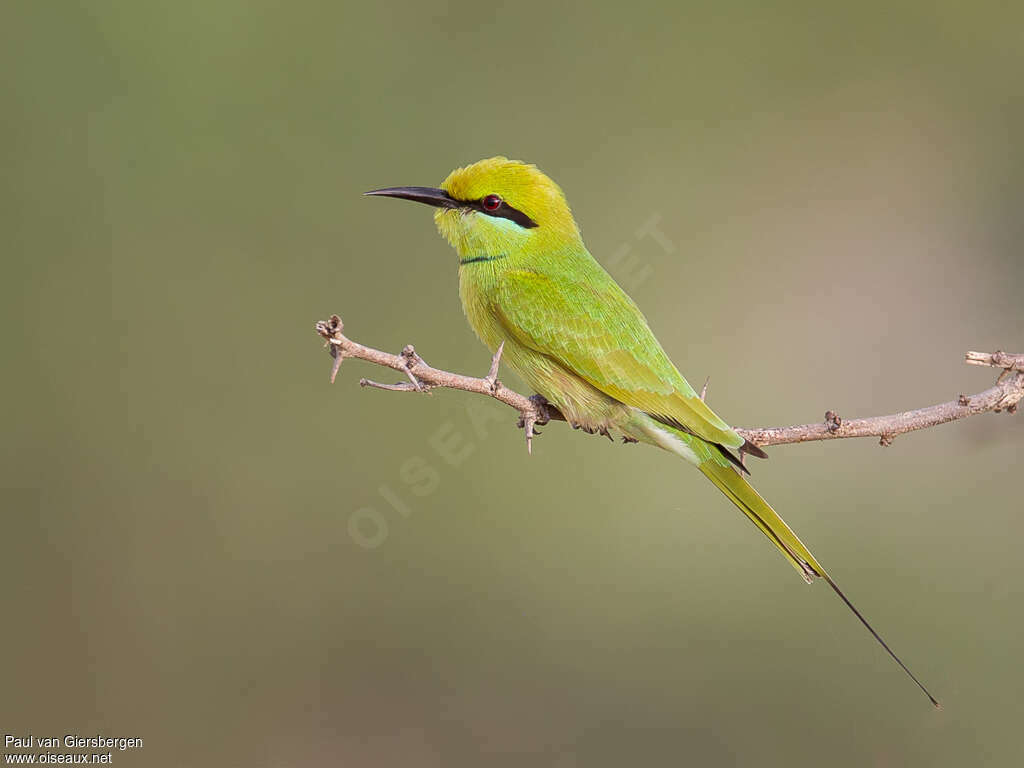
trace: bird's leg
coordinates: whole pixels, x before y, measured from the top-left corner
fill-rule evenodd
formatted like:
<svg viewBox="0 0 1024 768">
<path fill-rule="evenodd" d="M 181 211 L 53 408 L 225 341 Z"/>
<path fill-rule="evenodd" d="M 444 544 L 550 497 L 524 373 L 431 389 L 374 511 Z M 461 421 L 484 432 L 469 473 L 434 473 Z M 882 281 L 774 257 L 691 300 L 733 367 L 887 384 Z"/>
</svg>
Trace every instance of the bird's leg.
<svg viewBox="0 0 1024 768">
<path fill-rule="evenodd" d="M 504 341 L 502 341 L 492 357 L 491 365 L 487 375 L 483 379 L 488 383 L 492 394 L 496 394 L 501 385 L 497 378 L 499 367 L 504 345 Z"/>
<path fill-rule="evenodd" d="M 535 425 L 544 425 L 553 420 L 565 420 L 565 418 L 558 409 L 554 406 L 542 395 L 536 394 L 528 398 L 534 406 L 537 412 L 535 419 Z M 521 414 L 517 426 L 524 429 L 524 422 L 525 416 Z M 540 434 L 536 430 L 533 434 Z"/>
<path fill-rule="evenodd" d="M 710 376 L 708 376 L 705 381 L 702 388 L 699 396 L 701 401 L 705 401 L 709 382 L 710 380 Z"/>
</svg>

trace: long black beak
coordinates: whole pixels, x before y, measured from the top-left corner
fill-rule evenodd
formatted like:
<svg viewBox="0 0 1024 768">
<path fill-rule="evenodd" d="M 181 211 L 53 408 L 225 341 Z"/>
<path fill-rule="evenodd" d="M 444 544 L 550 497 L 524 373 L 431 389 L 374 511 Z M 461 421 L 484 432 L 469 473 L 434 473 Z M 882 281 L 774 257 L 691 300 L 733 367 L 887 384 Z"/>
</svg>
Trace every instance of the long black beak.
<svg viewBox="0 0 1024 768">
<path fill-rule="evenodd" d="M 410 200 L 441 208 L 459 208 L 459 203 L 450 197 L 444 190 L 435 188 L 411 186 L 378 189 L 363 193 L 370 196 L 386 196 Z"/>
</svg>

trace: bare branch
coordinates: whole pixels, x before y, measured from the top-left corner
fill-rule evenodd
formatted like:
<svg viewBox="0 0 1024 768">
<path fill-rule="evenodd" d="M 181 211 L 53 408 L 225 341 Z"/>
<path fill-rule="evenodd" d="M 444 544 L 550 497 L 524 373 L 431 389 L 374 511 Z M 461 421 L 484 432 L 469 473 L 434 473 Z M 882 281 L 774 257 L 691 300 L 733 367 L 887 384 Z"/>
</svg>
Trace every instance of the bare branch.
<svg viewBox="0 0 1024 768">
<path fill-rule="evenodd" d="M 337 315 L 332 315 L 330 319 L 316 323 L 316 330 L 326 341 L 335 359 L 331 377 L 333 381 L 341 360 L 345 358 L 357 358 L 398 371 L 406 376 L 410 381 L 394 385 L 379 384 L 365 379 L 361 380 L 361 385 L 398 391 L 428 391 L 430 387 L 441 387 L 461 390 L 492 397 L 519 411 L 525 429 L 528 451 L 532 446 L 532 437 L 536 434 L 534 426 L 541 425 L 554 418 L 560 418 L 562 414 L 554 415 L 554 409 L 544 403 L 537 402 L 499 384 L 496 377 L 501 349 L 495 354 L 488 377 L 484 378 L 469 377 L 433 368 L 417 355 L 411 345 L 405 347 L 401 355 L 394 355 L 362 345 L 343 336 L 343 323 Z"/>
<path fill-rule="evenodd" d="M 411 391 L 423 393 L 429 393 L 430 388 L 429 385 L 420 384 L 418 385 L 408 382 L 400 382 L 393 384 L 382 383 L 364 378 L 360 378 L 360 385 L 364 387 L 368 386 L 374 388 L 391 391 Z"/>
<path fill-rule="evenodd" d="M 740 434 L 760 447 L 781 444 L 854 437 L 878 437 L 882 446 L 889 446 L 897 435 L 938 425 L 989 411 L 999 412 L 1004 409 L 1011 413 L 1016 411 L 1018 402 L 1024 398 L 1024 370 L 1006 367 L 993 387 L 974 395 L 960 395 L 956 400 L 919 409 L 890 415 L 846 420 L 831 411 L 827 412 L 825 422 L 786 427 L 737 429 Z M 998 362 L 978 363 L 972 356 L 984 357 L 992 361 L 1003 353 L 988 354 L 968 352 L 967 362 L 1002 367 Z M 1009 359 L 1009 365 L 1019 365 L 1023 355 L 1003 355 Z"/>
<path fill-rule="evenodd" d="M 994 386 L 974 395 L 961 395 L 955 400 L 919 409 L 890 415 L 846 420 L 830 409 L 820 423 L 784 427 L 736 428 L 739 434 L 759 447 L 800 442 L 858 437 L 878 437 L 881 445 L 889 446 L 897 435 L 934 426 L 988 411 L 1014 413 L 1024 396 L 1024 354 L 967 352 L 967 364 L 988 366 L 1003 369 Z M 410 345 L 405 347 L 400 355 L 393 355 L 354 342 L 343 335 L 343 323 L 337 315 L 316 324 L 316 330 L 325 339 L 334 360 L 330 377 L 333 383 L 342 359 L 351 357 L 363 360 L 401 372 L 409 380 L 388 385 L 361 378 L 360 384 L 380 389 L 426 393 L 436 387 L 450 388 L 492 397 L 517 410 L 520 415 L 519 426 L 525 429 L 528 452 L 532 450 L 532 437 L 539 433 L 535 428 L 552 420 L 565 420 L 564 416 L 541 396 L 526 397 L 503 386 L 497 378 L 503 345 L 495 352 L 487 375 L 482 378 L 469 377 L 433 368 L 425 363 Z M 703 400 L 707 386 L 706 382 L 700 394 Z"/>
<path fill-rule="evenodd" d="M 997 367 L 1005 369 L 1007 371 L 1024 371 L 1024 354 L 1008 354 L 1001 351 L 992 353 L 967 352 L 965 358 L 967 364 Z"/>
<path fill-rule="evenodd" d="M 491 365 L 485 380 L 489 383 L 492 393 L 496 392 L 501 385 L 497 378 L 500 362 L 504 347 L 504 340 L 499 345 L 492 358 Z"/>
</svg>

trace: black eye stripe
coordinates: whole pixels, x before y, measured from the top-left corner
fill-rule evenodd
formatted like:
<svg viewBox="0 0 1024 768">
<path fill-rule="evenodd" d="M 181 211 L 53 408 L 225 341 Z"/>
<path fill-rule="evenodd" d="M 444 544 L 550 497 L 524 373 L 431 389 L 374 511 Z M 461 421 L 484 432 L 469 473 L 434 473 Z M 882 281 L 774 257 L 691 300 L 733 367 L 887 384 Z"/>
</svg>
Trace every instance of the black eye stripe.
<svg viewBox="0 0 1024 768">
<path fill-rule="evenodd" d="M 464 202 L 463 205 L 474 210 L 489 216 L 509 219 L 524 228 L 535 228 L 539 226 L 537 222 L 521 211 L 511 206 L 503 200 L 497 209 L 493 210 L 486 210 L 483 206 L 483 198 L 477 200 Z"/>
</svg>

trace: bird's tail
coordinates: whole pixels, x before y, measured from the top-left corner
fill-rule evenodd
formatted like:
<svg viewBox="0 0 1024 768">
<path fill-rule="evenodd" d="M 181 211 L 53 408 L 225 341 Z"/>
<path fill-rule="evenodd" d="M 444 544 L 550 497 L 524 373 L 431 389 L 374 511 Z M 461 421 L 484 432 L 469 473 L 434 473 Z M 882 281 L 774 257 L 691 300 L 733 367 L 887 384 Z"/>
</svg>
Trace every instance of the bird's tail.
<svg viewBox="0 0 1024 768">
<path fill-rule="evenodd" d="M 816 578 L 827 577 L 825 570 L 819 565 L 812 554 L 785 522 L 747 481 L 733 469 L 714 460 L 701 462 L 699 468 L 776 546 L 804 579 L 809 584 Z"/>
<path fill-rule="evenodd" d="M 816 578 L 823 578 L 838 596 L 885 650 L 917 685 L 937 708 L 941 708 L 939 703 L 887 644 L 846 596 L 786 523 L 747 481 L 744 477 L 731 467 L 712 459 L 704 461 L 698 465 L 702 472 L 770 539 L 809 584 Z"/>
</svg>

